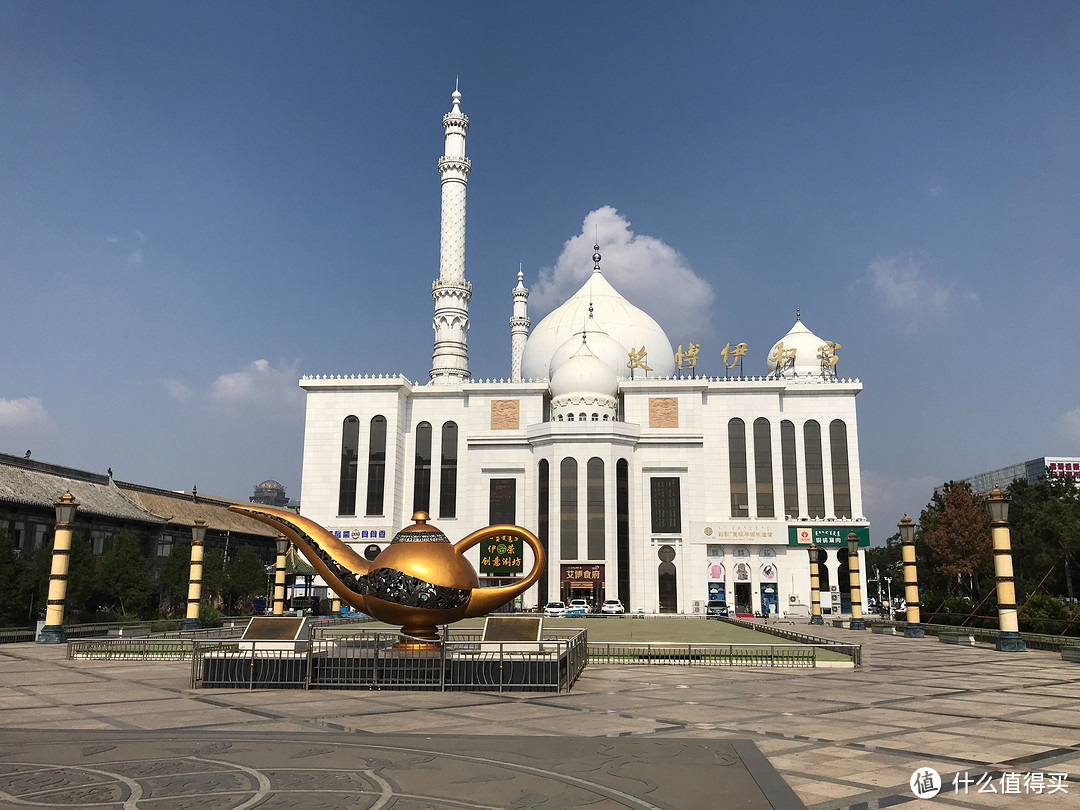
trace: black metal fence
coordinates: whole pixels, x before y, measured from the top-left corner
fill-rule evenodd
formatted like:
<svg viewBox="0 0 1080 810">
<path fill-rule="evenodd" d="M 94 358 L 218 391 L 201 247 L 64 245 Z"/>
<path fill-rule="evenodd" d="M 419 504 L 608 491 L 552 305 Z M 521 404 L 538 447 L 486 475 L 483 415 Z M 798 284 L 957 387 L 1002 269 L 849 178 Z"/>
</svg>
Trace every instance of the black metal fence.
<svg viewBox="0 0 1080 810">
<path fill-rule="evenodd" d="M 730 667 L 737 666 L 764 667 L 814 667 L 818 664 L 816 647 L 793 644 L 781 645 L 715 643 L 681 643 L 589 642 L 589 662 L 604 664 L 670 664 L 692 666 Z"/>
<path fill-rule="evenodd" d="M 840 643 L 824 638 L 767 624 L 749 621 L 732 617 L 725 617 L 720 620 L 742 627 L 783 638 L 802 644 L 809 645 L 843 656 L 850 657 L 854 666 L 858 668 L 862 666 L 862 645 Z"/>
<path fill-rule="evenodd" d="M 403 638 L 397 631 L 367 631 L 318 637 L 286 646 L 276 642 L 194 641 L 192 651 L 192 685 L 196 688 L 285 688 L 462 691 L 570 691 L 588 660 L 587 636 L 583 629 L 566 636 L 553 634 L 539 642 L 483 642 L 476 631 L 447 631 L 441 644 L 432 644 Z"/>
</svg>

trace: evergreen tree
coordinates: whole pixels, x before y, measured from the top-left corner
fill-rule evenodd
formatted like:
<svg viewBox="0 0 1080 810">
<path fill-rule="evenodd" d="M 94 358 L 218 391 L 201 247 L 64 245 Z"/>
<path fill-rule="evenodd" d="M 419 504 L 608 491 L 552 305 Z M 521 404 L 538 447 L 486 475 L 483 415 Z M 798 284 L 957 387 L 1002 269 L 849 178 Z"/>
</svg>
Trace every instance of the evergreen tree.
<svg viewBox="0 0 1080 810">
<path fill-rule="evenodd" d="M 241 547 L 227 567 L 228 575 L 228 587 L 231 603 L 245 605 L 255 598 L 266 594 L 268 583 L 267 566 L 252 547 L 246 545 Z"/>
<path fill-rule="evenodd" d="M 206 548 L 203 560 L 201 600 L 204 604 L 213 604 L 225 596 L 226 586 L 226 576 L 225 555 L 222 548 Z"/>
<path fill-rule="evenodd" d="M 27 577 L 24 566 L 19 559 L 5 529 L 0 528 L 0 627 L 18 626 L 22 627 L 28 624 L 26 605 L 23 599 L 25 591 L 24 583 Z"/>
<path fill-rule="evenodd" d="M 190 571 L 190 563 L 191 547 L 189 543 L 181 542 L 173 544 L 170 554 L 158 567 L 157 574 L 159 609 L 166 613 L 173 613 L 186 610 Z"/>
<path fill-rule="evenodd" d="M 153 587 L 153 580 L 137 537 L 129 532 L 122 532 L 114 537 L 109 551 L 102 557 L 101 570 L 103 590 L 124 618 L 133 618 L 139 616 L 147 607 Z"/>
</svg>

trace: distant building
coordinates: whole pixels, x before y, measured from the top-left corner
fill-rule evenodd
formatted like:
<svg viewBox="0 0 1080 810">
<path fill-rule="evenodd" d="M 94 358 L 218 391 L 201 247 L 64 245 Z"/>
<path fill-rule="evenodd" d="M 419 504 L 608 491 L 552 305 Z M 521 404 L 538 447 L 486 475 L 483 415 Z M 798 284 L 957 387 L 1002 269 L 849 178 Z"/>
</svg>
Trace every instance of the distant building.
<svg viewBox="0 0 1080 810">
<path fill-rule="evenodd" d="M 115 481 L 110 474 L 101 474 L 0 453 L 0 528 L 6 529 L 17 554 L 28 555 L 51 543 L 55 521 L 55 502 L 68 490 L 79 504 L 73 525 L 74 532 L 89 538 L 94 555 L 102 555 L 107 551 L 114 536 L 127 531 L 138 537 L 144 554 L 153 566 L 171 553 L 174 543 L 190 542 L 192 525 L 200 518 L 207 524 L 206 547 L 222 547 L 230 554 L 241 545 L 250 545 L 268 562 L 274 559 L 277 533 L 268 526 L 228 510 L 229 505 L 238 501 Z"/>
<path fill-rule="evenodd" d="M 289 502 L 286 493 L 286 488 L 276 480 L 268 479 L 255 486 L 254 492 L 249 502 L 283 508 L 287 507 Z"/>
<path fill-rule="evenodd" d="M 1049 476 L 1068 477 L 1080 482 L 1080 457 L 1041 457 L 962 479 L 962 483 L 967 483 L 975 495 L 985 495 L 991 492 L 996 485 L 1005 488 L 1015 480 L 1023 479 L 1033 484 L 1040 478 Z"/>
</svg>

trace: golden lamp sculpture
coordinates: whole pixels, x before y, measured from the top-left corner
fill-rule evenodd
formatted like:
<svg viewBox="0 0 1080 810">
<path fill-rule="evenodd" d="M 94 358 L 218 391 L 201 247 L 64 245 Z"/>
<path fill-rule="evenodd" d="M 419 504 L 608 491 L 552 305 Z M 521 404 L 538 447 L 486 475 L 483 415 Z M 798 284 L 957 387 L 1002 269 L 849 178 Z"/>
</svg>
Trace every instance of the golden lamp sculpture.
<svg viewBox="0 0 1080 810">
<path fill-rule="evenodd" d="M 538 580 L 545 564 L 545 553 L 538 537 L 520 526 L 494 525 L 479 529 L 453 545 L 442 531 L 428 523 L 429 515 L 421 511 L 413 514 L 414 523 L 402 529 L 374 561 L 368 561 L 317 523 L 290 511 L 254 504 L 234 504 L 229 509 L 261 521 L 284 533 L 341 599 L 360 612 L 391 624 L 400 625 L 402 634 L 427 641 L 439 640 L 438 626 L 490 613 L 517 597 Z M 501 535 L 512 535 L 522 539 L 532 548 L 535 559 L 531 572 L 511 585 L 480 588 L 476 571 L 463 554 L 470 548 Z"/>
</svg>

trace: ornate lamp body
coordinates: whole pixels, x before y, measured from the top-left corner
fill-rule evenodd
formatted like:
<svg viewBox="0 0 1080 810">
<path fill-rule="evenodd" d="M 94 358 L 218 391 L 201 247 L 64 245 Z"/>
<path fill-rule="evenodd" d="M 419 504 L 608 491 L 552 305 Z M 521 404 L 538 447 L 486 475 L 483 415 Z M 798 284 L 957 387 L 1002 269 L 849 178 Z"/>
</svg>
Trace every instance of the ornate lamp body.
<svg viewBox="0 0 1080 810">
<path fill-rule="evenodd" d="M 430 642 L 439 640 L 437 626 L 490 613 L 521 594 L 538 579 L 547 559 L 537 536 L 520 526 L 494 525 L 479 530 L 453 545 L 439 529 L 427 523 L 428 515 L 423 512 L 414 513 L 414 524 L 401 530 L 372 563 L 316 523 L 288 511 L 255 504 L 235 504 L 229 509 L 250 516 L 284 532 L 341 599 L 357 610 L 385 622 L 400 625 L 404 635 Z M 528 575 L 509 586 L 480 588 L 476 572 L 463 553 L 483 541 L 505 534 L 519 536 L 534 550 L 534 565 Z"/>
</svg>

